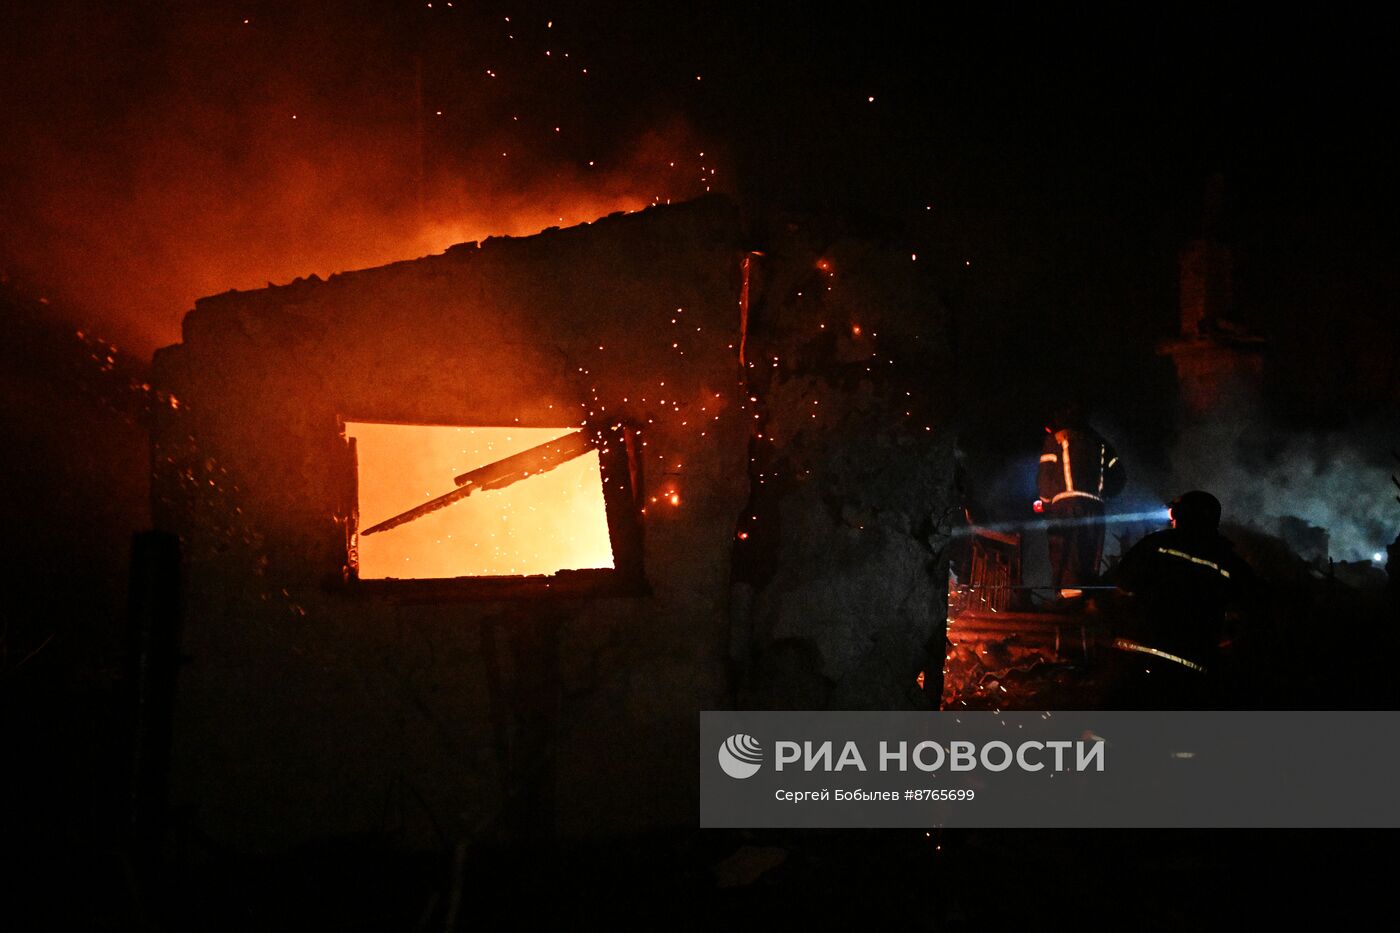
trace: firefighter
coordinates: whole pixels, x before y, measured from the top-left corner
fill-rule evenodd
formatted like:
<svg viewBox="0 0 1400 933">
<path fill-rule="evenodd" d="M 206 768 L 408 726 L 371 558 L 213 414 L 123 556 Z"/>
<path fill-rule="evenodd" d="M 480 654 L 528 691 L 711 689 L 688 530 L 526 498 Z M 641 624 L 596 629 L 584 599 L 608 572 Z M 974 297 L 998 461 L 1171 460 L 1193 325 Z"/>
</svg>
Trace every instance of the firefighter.
<svg viewBox="0 0 1400 933">
<path fill-rule="evenodd" d="M 1086 423 L 1077 408 L 1068 406 L 1058 411 L 1047 431 L 1039 466 L 1038 490 L 1043 509 L 1048 519 L 1049 555 L 1053 584 L 1062 600 L 1083 596 L 1082 588 L 1096 582 L 1105 538 L 1104 501 L 1122 491 L 1127 476 L 1116 450 Z"/>
<path fill-rule="evenodd" d="M 1227 625 L 1227 609 L 1247 608 L 1257 593 L 1253 569 L 1235 553 L 1232 543 L 1218 532 L 1222 505 L 1215 496 L 1200 490 L 1186 493 L 1170 503 L 1171 527 L 1144 537 L 1123 556 L 1114 573 L 1118 588 L 1132 597 L 1131 623 L 1115 641 L 1117 647 L 1134 653 L 1153 682 L 1152 695 L 1169 709 L 1208 706 L 1224 692 L 1223 667 L 1231 640 Z"/>
</svg>

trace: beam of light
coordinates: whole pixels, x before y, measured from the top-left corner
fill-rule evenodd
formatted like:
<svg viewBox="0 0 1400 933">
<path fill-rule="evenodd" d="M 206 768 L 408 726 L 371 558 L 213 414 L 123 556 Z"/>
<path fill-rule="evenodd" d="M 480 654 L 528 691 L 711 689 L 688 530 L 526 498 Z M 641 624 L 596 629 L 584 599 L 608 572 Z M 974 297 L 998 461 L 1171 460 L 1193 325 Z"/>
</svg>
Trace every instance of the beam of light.
<svg viewBox="0 0 1400 933">
<path fill-rule="evenodd" d="M 1035 527 L 1069 527 L 1086 525 L 1102 522 L 1107 524 L 1124 523 L 1143 523 L 1150 522 L 1166 524 L 1170 519 L 1169 509 L 1160 508 L 1154 510 L 1123 513 L 1108 513 L 1099 517 L 1069 518 L 1054 518 L 984 524 L 958 528 L 952 531 L 952 537 L 972 536 L 983 530 L 1003 532 L 1013 532 Z"/>
</svg>

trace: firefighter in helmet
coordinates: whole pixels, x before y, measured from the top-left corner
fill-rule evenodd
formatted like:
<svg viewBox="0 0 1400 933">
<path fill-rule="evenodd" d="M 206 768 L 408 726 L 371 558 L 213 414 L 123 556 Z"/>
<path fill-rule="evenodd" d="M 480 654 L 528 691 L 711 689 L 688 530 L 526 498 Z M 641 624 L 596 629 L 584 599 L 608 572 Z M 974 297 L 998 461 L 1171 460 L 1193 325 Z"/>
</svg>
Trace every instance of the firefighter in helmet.
<svg viewBox="0 0 1400 933">
<path fill-rule="evenodd" d="M 1258 589 L 1251 566 L 1236 554 L 1232 543 L 1218 532 L 1222 504 L 1212 494 L 1197 490 L 1182 495 L 1170 503 L 1171 527 L 1145 536 L 1124 555 L 1114 572 L 1117 586 L 1132 597 L 1132 621 L 1114 645 L 1140 655 L 1144 667 L 1157 676 L 1155 694 L 1175 708 L 1189 708 L 1222 693 L 1222 669 L 1231 640 L 1227 620 L 1228 610 L 1249 609 Z"/>
<path fill-rule="evenodd" d="M 1053 584 L 1062 599 L 1082 596 L 1082 587 L 1096 582 L 1105 539 L 1104 500 L 1120 494 L 1126 481 L 1125 470 L 1115 449 L 1089 426 L 1076 406 L 1065 406 L 1056 413 L 1051 425 L 1046 427 L 1046 436 L 1039 464 L 1038 491 L 1043 510 L 1048 519 L 1049 554 Z"/>
</svg>

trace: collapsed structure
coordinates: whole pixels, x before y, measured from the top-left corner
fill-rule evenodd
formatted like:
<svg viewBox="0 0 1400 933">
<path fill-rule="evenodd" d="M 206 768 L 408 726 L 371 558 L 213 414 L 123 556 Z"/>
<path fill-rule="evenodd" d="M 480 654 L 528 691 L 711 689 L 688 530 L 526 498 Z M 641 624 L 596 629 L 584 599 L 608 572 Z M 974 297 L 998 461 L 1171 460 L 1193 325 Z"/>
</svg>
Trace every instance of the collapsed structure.
<svg viewBox="0 0 1400 933">
<path fill-rule="evenodd" d="M 272 847 L 352 833 L 394 833 L 411 845 L 476 838 L 617 833 L 695 822 L 697 712 L 709 708 L 904 708 L 936 705 L 943 656 L 948 535 L 962 513 L 953 493 L 947 340 L 932 287 L 906 248 L 869 242 L 816 222 L 746 220 L 728 200 L 710 198 L 528 237 L 463 244 L 422 260 L 200 300 L 184 322 L 183 341 L 156 354 L 156 381 L 173 399 L 154 424 L 153 521 L 182 542 L 182 657 L 175 711 L 171 799 L 203 833 L 245 847 Z"/>
</svg>

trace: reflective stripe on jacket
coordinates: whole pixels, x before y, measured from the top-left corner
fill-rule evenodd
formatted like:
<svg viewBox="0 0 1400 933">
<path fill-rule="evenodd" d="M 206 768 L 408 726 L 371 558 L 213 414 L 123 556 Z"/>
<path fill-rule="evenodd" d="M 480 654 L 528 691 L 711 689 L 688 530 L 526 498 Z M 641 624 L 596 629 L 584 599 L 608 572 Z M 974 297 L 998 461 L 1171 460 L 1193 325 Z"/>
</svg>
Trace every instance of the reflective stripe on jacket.
<svg viewBox="0 0 1400 933">
<path fill-rule="evenodd" d="M 1068 498 L 1079 497 L 1100 501 L 1121 491 L 1125 481 L 1125 471 L 1117 453 L 1103 438 L 1090 429 L 1061 429 L 1051 434 L 1047 434 L 1039 465 L 1038 492 L 1042 500 L 1052 503 Z"/>
</svg>

